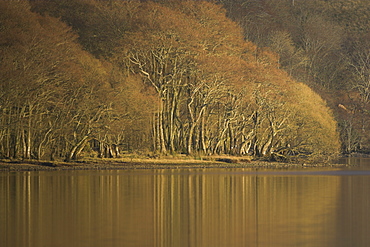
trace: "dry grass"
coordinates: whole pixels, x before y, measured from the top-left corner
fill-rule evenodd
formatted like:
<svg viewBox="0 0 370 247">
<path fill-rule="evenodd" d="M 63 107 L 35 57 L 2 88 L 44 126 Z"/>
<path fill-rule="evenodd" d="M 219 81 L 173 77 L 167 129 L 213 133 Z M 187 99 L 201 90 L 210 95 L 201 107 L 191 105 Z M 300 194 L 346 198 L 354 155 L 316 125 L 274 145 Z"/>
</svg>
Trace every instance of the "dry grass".
<svg viewBox="0 0 370 247">
<path fill-rule="evenodd" d="M 47 171 L 70 170 L 91 170 L 144 169 L 173 169 L 220 168 L 228 168 L 279 169 L 283 169 L 317 167 L 333 167 L 347 166 L 342 164 L 329 164 L 325 163 L 321 164 L 312 164 L 298 163 L 294 164 L 290 163 L 285 163 L 261 161 L 252 161 L 251 157 L 216 156 L 194 157 L 164 156 L 166 157 L 159 158 L 132 156 L 127 155 L 121 158 L 111 159 L 89 158 L 85 158 L 75 162 L 50 161 L 22 160 L 0 160 L 0 171 Z"/>
<path fill-rule="evenodd" d="M 86 162 L 95 163 L 99 162 L 128 163 L 140 163 L 149 164 L 147 163 L 154 164 L 170 164 L 177 163 L 175 164 L 200 163 L 220 162 L 231 163 L 248 163 L 252 161 L 252 157 L 250 156 L 237 157 L 237 156 L 218 155 L 210 156 L 197 156 L 175 155 L 159 156 L 157 157 L 143 156 L 131 154 L 127 154 L 119 158 L 84 158 L 79 161 L 82 162 Z"/>
</svg>

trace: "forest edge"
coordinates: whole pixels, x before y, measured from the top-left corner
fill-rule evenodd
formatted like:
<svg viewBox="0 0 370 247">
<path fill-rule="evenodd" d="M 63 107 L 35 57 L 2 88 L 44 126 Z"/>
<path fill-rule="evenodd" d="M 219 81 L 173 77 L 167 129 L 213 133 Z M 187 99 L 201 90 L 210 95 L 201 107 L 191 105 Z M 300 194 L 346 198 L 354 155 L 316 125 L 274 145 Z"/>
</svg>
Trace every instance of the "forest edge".
<svg viewBox="0 0 370 247">
<path fill-rule="evenodd" d="M 318 167 L 332 167 L 337 168 L 350 166 L 351 165 L 332 162 L 309 163 L 299 162 L 294 163 L 280 162 L 275 162 L 259 160 L 254 160 L 240 157 L 222 156 L 215 156 L 211 157 L 205 157 L 191 158 L 187 157 L 185 159 L 170 157 L 164 159 L 144 158 L 129 158 L 131 157 L 116 159 L 86 159 L 74 162 L 48 161 L 24 160 L 0 160 L 0 172 L 13 171 L 50 171 L 73 170 L 115 170 L 158 169 L 195 169 L 218 168 L 240 168 L 263 169 L 302 169 Z"/>
</svg>

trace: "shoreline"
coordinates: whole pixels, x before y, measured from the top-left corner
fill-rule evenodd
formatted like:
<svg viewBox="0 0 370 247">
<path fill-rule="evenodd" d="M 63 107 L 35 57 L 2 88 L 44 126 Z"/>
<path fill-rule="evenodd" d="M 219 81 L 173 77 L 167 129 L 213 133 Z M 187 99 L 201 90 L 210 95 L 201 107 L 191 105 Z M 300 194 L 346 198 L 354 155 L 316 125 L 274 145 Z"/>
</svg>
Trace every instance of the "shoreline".
<svg viewBox="0 0 370 247">
<path fill-rule="evenodd" d="M 201 160 L 177 160 L 158 159 L 152 160 L 133 159 L 129 160 L 123 160 L 119 161 L 115 160 L 95 160 L 75 162 L 61 162 L 39 161 L 0 161 L 0 172 L 11 172 L 34 171 L 53 171 L 76 170 L 122 170 L 167 169 L 198 169 L 221 168 L 237 168 L 268 169 L 300 169 L 320 167 L 326 168 L 331 167 L 339 168 L 342 167 L 350 167 L 346 164 L 322 163 L 311 164 L 301 163 L 285 163 L 277 162 L 259 161 L 237 162 L 233 161 Z"/>
</svg>

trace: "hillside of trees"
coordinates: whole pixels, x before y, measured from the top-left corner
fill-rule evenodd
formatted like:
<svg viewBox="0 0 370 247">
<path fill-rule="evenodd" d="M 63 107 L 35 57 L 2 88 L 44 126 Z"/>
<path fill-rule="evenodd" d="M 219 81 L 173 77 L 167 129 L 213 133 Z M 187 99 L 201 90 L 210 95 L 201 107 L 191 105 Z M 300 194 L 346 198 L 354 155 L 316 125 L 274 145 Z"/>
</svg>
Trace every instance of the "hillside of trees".
<svg viewBox="0 0 370 247">
<path fill-rule="evenodd" d="M 368 129 L 370 117 L 369 113 L 370 79 L 370 44 L 369 40 L 370 22 L 370 2 L 366 0 L 277 0 L 217 0 L 228 10 L 228 16 L 242 27 L 245 38 L 253 42 L 259 47 L 268 47 L 273 51 L 279 54 L 279 66 L 296 80 L 301 81 L 308 85 L 323 97 L 334 112 L 339 128 L 342 146 L 341 151 L 345 153 L 359 152 L 370 153 L 370 138 Z"/>
<path fill-rule="evenodd" d="M 75 160 L 81 156 L 118 157 L 124 152 L 143 152 L 153 154 L 210 154 L 249 155 L 277 160 L 284 160 L 301 157 L 309 158 L 337 154 L 341 149 L 347 151 L 357 151 L 365 145 L 359 124 L 364 128 L 367 120 L 366 71 L 366 57 L 361 43 L 349 31 L 366 34 L 358 25 L 367 25 L 353 20 L 354 27 L 341 23 L 349 13 L 342 13 L 334 1 L 323 1 L 322 6 L 300 6 L 301 1 L 262 1 L 218 1 L 223 3 L 200 1 L 145 1 L 39 0 L 28 1 L 0 1 L 0 158 L 6 158 Z M 359 46 L 348 45 L 352 50 L 346 51 L 343 41 Z M 320 27 L 310 13 L 321 21 Z M 302 18 L 300 23 L 289 18 Z M 320 35 L 323 24 L 327 31 Z"/>
</svg>

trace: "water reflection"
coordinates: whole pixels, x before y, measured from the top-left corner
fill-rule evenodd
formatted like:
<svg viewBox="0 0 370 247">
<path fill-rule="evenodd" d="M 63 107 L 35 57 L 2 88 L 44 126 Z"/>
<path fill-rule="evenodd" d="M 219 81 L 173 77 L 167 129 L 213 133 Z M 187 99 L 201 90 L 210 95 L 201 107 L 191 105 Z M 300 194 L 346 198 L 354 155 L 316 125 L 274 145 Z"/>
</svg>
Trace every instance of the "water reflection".
<svg viewBox="0 0 370 247">
<path fill-rule="evenodd" d="M 259 172 L 244 170 L 218 170 L 162 170 L 140 171 L 83 171 L 8 173 L 0 173 L 0 246 L 28 246 L 32 247 L 47 246 L 130 246 L 260 246 L 369 246 L 370 239 L 368 235 L 370 224 L 369 206 L 370 196 L 370 180 L 368 175 L 335 175 L 292 172 Z"/>
</svg>

